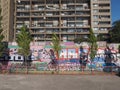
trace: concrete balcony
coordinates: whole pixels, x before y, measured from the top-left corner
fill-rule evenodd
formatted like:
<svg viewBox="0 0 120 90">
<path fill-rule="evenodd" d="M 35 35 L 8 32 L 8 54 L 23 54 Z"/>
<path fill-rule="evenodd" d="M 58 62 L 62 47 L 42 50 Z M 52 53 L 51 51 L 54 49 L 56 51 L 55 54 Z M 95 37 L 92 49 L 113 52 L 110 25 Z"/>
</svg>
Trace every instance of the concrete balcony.
<svg viewBox="0 0 120 90">
<path fill-rule="evenodd" d="M 111 21 L 111 19 L 109 18 L 103 18 L 99 19 L 99 21 Z"/>
<path fill-rule="evenodd" d="M 113 27 L 109 24 L 101 24 L 103 25 L 99 24 L 99 27 Z"/>
<path fill-rule="evenodd" d="M 109 9 L 110 9 L 110 6 L 105 6 L 107 7 L 99 7 L 99 9 L 106 9 L 104 10 Z"/>
<path fill-rule="evenodd" d="M 108 34 L 109 31 L 107 30 L 95 30 L 94 33 L 99 34 Z"/>
<path fill-rule="evenodd" d="M 99 0 L 99 4 L 100 3 L 106 4 L 105 3 L 107 4 L 108 3 L 109 5 L 110 1 L 111 0 Z M 97 2 L 97 1 L 96 0 L 96 2 Z"/>
<path fill-rule="evenodd" d="M 110 12 L 102 12 L 104 13 L 100 12 L 99 13 L 98 15 L 110 15 Z"/>
<path fill-rule="evenodd" d="M 76 34 L 78 34 L 83 35 L 81 34 L 85 35 L 83 34 L 89 34 L 89 31 L 85 32 L 76 32 Z"/>
</svg>

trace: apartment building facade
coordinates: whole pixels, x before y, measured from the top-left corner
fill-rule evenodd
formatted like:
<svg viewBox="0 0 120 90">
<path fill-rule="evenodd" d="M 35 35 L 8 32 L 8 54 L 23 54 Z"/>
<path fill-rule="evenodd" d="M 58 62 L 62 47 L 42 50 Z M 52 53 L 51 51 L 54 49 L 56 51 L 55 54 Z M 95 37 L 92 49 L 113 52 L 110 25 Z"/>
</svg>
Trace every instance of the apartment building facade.
<svg viewBox="0 0 120 90">
<path fill-rule="evenodd" d="M 20 31 L 20 29 L 24 23 L 27 26 L 31 33 L 35 41 L 51 41 L 52 39 L 52 33 L 53 33 L 57 34 L 61 41 L 65 39 L 68 41 L 71 41 L 75 39 L 76 38 L 82 37 L 86 38 L 88 37 L 90 28 L 92 28 L 94 32 L 96 35 L 100 34 L 107 35 L 111 27 L 111 13 L 110 0 L 14 0 L 14 41 L 16 37 L 16 36 Z"/>
<path fill-rule="evenodd" d="M 0 5 L 2 10 L 1 14 L 2 18 L 2 26 L 3 32 L 2 33 L 4 36 L 4 40 L 2 41 L 13 41 L 14 30 L 13 25 L 14 27 L 13 23 L 14 19 L 13 21 L 14 17 L 13 19 L 14 14 L 13 16 L 14 11 L 13 13 L 14 9 L 13 10 L 14 5 L 14 1 L 12 0 L 0 0 Z"/>
</svg>

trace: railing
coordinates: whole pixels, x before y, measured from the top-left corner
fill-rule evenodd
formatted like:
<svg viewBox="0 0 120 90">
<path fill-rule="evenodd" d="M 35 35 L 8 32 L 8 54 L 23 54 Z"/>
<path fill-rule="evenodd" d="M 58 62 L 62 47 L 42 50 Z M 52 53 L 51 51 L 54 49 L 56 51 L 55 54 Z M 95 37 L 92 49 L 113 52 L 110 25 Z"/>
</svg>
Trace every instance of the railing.
<svg viewBox="0 0 120 90">
<path fill-rule="evenodd" d="M 35 66 L 37 65 L 27 66 L 11 65 L 10 67 L 4 66 L 3 65 L 0 69 L 0 73 L 5 74 L 5 73 L 10 74 L 51 74 L 55 72 L 57 72 L 57 74 L 74 74 L 72 73 L 77 74 L 99 74 L 106 73 L 106 72 L 110 74 L 111 74 L 115 73 L 113 74 L 119 73 L 120 67 L 118 66 L 107 66 L 101 67 L 101 66 L 98 68 L 96 68 L 93 66 L 91 71 L 91 67 L 87 68 L 89 67 L 82 66 L 78 64 L 74 65 L 60 65 L 56 66 L 50 65 L 43 65 Z"/>
</svg>

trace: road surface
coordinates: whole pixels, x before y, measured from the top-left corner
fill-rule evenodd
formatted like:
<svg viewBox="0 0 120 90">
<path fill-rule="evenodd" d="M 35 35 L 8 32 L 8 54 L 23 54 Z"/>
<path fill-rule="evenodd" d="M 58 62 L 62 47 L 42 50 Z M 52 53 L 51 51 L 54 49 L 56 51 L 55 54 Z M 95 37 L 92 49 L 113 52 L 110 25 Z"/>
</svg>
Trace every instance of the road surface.
<svg viewBox="0 0 120 90">
<path fill-rule="evenodd" d="M 0 90 L 120 90 L 120 77 L 111 75 L 106 76 L 108 75 L 101 76 L 99 75 L 92 75 L 94 76 L 90 75 L 91 76 L 87 75 L 0 75 Z"/>
</svg>

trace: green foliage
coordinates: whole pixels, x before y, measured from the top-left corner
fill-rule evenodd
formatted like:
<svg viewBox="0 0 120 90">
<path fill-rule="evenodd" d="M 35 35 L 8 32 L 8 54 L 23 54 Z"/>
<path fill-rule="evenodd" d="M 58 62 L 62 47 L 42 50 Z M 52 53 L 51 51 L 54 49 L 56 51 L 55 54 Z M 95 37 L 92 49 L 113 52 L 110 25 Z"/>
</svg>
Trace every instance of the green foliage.
<svg viewBox="0 0 120 90">
<path fill-rule="evenodd" d="M 0 46 L 0 57 L 2 55 L 5 49 L 4 45 L 1 41 Z"/>
<path fill-rule="evenodd" d="M 120 43 L 120 20 L 118 20 L 113 23 L 112 29 L 109 33 L 110 35 L 110 39 L 112 43 Z"/>
<path fill-rule="evenodd" d="M 59 52 L 61 49 L 60 40 L 57 35 L 53 33 L 52 38 L 52 46 L 57 55 L 57 58 L 59 58 Z"/>
<path fill-rule="evenodd" d="M 92 29 L 90 29 L 90 31 L 89 42 L 91 43 L 90 54 L 91 60 L 93 60 L 96 54 L 97 50 L 97 39 L 94 34 Z"/>
<path fill-rule="evenodd" d="M 2 24 L 1 20 L 2 22 L 1 10 L 2 12 L 1 8 L 0 6 L 0 57 L 4 51 L 5 47 L 4 49 L 4 45 L 2 41 L 4 38 L 3 34 L 2 33 L 3 30 L 1 24 L 2 26 Z"/>
<path fill-rule="evenodd" d="M 118 48 L 119 54 L 120 52 L 120 46 L 119 44 Z"/>
<path fill-rule="evenodd" d="M 19 53 L 25 56 L 28 56 L 30 53 L 30 43 L 32 40 L 32 38 L 30 34 L 29 29 L 28 31 L 25 25 L 19 30 L 21 30 L 19 34 L 18 33 L 17 38 L 16 43 L 17 41 L 19 48 L 20 46 Z"/>
</svg>

